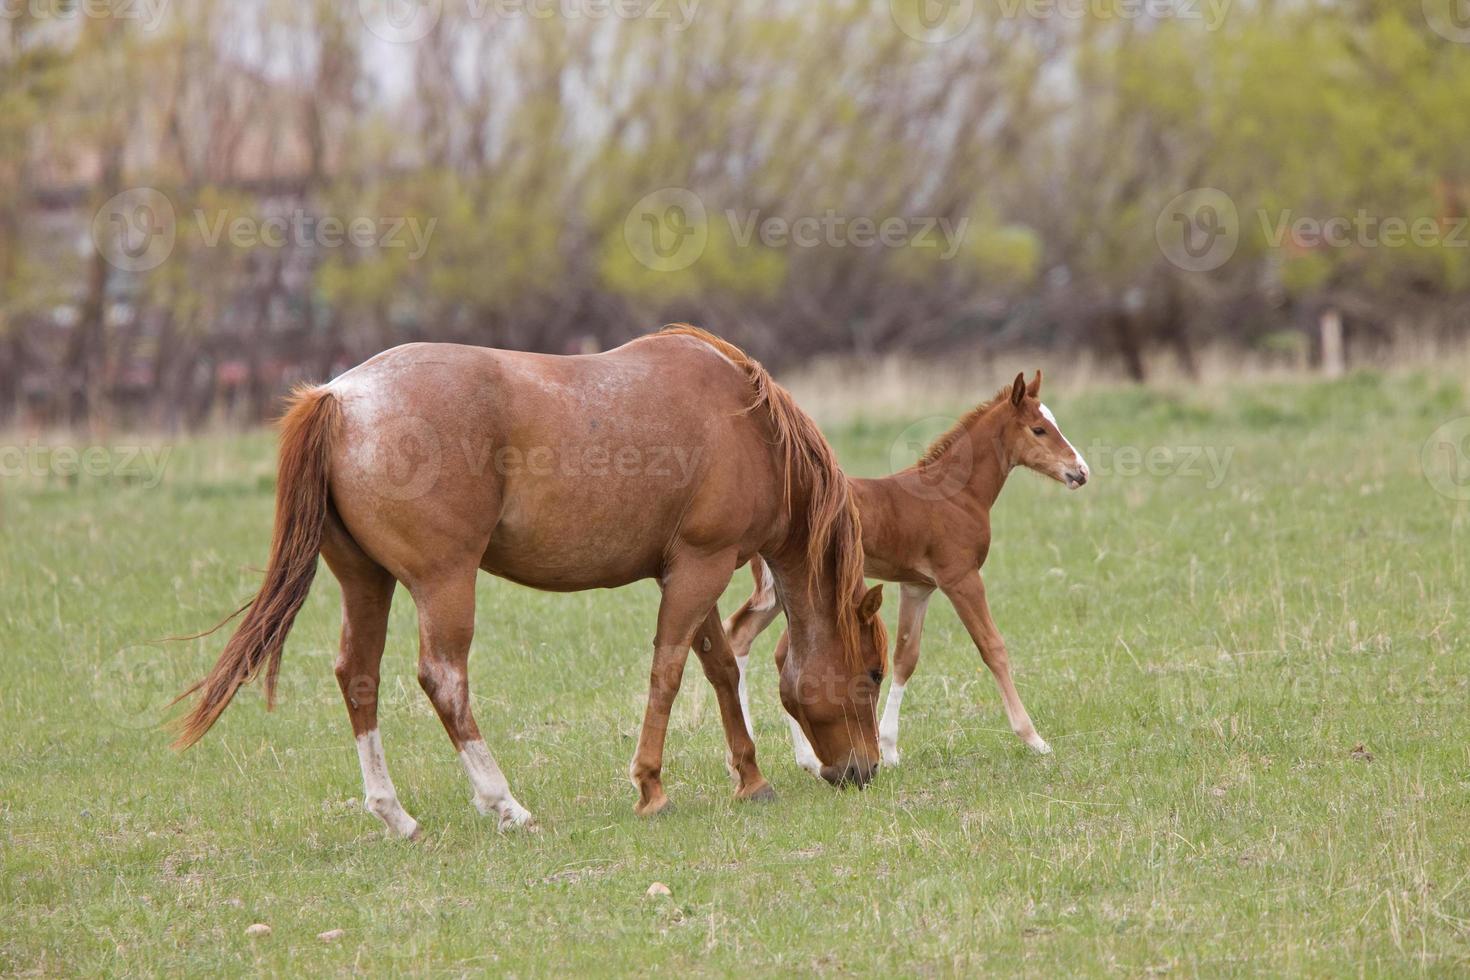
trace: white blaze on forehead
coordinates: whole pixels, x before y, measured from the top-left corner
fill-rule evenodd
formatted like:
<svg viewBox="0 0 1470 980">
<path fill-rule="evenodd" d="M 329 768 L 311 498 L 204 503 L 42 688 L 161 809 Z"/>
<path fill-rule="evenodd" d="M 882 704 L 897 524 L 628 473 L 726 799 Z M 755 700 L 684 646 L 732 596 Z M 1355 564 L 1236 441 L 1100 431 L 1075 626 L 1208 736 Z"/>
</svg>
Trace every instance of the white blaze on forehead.
<svg viewBox="0 0 1470 980">
<path fill-rule="evenodd" d="M 1039 408 L 1041 415 L 1056 428 L 1058 434 L 1066 445 L 1071 449 L 1076 460 L 1084 472 L 1088 471 L 1086 461 L 1061 431 L 1060 427 L 1054 415 L 1047 405 L 1040 403 Z"/>
</svg>

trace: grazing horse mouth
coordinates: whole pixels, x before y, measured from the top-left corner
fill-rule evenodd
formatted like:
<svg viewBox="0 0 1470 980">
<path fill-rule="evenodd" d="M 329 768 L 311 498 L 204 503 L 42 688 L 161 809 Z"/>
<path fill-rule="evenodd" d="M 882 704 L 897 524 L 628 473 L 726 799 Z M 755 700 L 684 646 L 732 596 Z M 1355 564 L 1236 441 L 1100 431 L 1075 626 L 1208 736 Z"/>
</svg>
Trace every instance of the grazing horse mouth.
<svg viewBox="0 0 1470 980">
<path fill-rule="evenodd" d="M 1087 483 L 1088 478 L 1088 473 L 1084 470 L 1068 470 L 1064 472 L 1064 482 L 1069 489 L 1076 489 Z"/>
<path fill-rule="evenodd" d="M 852 784 L 861 790 L 872 778 L 879 766 L 878 762 L 864 763 L 852 757 L 845 767 L 829 766 L 822 766 L 820 772 L 821 777 L 835 787 L 844 788 Z"/>
</svg>

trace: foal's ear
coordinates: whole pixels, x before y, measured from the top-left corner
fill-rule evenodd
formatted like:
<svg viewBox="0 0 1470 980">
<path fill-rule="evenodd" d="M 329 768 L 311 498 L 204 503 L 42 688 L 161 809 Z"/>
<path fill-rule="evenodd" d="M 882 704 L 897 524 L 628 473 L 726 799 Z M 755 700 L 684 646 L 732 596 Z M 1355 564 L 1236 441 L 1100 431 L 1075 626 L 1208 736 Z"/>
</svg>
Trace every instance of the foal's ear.
<svg viewBox="0 0 1470 980">
<path fill-rule="evenodd" d="M 1026 384 L 1024 376 L 1024 372 L 1017 375 L 1014 381 L 1010 397 L 1011 404 L 1016 407 L 1020 407 L 1026 394 Z"/>
<path fill-rule="evenodd" d="M 862 622 L 871 623 L 877 615 L 881 606 L 883 597 L 881 584 L 869 589 L 861 601 L 859 607 L 859 617 Z"/>
<path fill-rule="evenodd" d="M 1037 369 L 1035 376 L 1026 388 L 1026 393 L 1029 397 L 1038 398 L 1041 384 L 1041 370 Z"/>
</svg>

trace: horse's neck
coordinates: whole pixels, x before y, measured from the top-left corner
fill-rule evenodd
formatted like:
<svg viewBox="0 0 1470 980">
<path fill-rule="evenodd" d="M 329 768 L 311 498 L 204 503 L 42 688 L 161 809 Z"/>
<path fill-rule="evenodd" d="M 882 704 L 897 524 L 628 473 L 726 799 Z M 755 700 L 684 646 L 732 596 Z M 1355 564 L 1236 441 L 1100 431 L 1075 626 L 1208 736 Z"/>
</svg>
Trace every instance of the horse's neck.
<svg viewBox="0 0 1470 980">
<path fill-rule="evenodd" d="M 764 557 L 773 575 L 780 603 L 786 614 L 793 642 L 793 652 L 801 653 L 829 640 L 837 634 L 834 597 L 836 577 L 825 559 L 815 568 L 805 561 L 804 542 L 798 546 L 785 548 L 780 552 Z"/>
</svg>

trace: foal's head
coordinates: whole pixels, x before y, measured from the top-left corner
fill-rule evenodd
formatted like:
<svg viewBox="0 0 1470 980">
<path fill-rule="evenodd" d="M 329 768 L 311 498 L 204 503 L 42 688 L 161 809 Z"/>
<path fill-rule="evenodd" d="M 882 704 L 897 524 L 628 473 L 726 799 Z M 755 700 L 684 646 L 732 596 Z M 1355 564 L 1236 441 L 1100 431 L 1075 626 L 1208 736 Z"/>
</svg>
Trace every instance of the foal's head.
<svg viewBox="0 0 1470 980">
<path fill-rule="evenodd" d="M 1041 374 L 1039 369 L 1029 385 L 1022 374 L 1017 375 L 1011 389 L 1008 402 L 1008 417 L 1004 423 L 1000 437 L 1008 459 L 1065 484 L 1070 489 L 1076 489 L 1087 483 L 1090 473 L 1087 463 L 1062 433 L 1053 414 L 1039 399 Z"/>
</svg>

